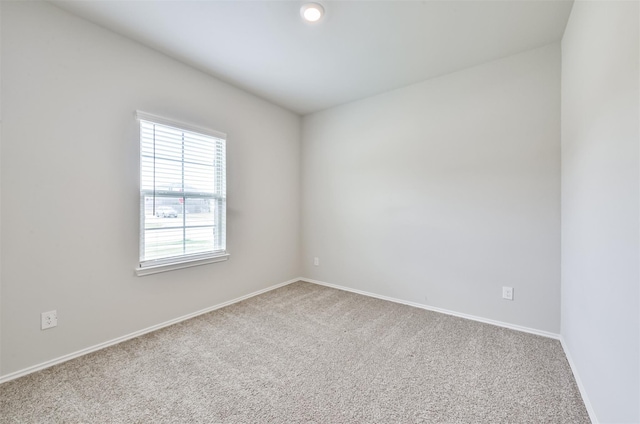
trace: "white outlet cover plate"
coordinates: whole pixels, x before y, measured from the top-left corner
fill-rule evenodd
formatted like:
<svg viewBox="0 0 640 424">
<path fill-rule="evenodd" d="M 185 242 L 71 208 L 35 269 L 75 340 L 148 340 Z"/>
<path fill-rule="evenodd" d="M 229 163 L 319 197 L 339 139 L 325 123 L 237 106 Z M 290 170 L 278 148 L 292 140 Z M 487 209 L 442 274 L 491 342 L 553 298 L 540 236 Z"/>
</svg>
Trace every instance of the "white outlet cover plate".
<svg viewBox="0 0 640 424">
<path fill-rule="evenodd" d="M 502 294 L 503 299 L 512 300 L 513 300 L 513 288 L 511 287 L 503 287 Z"/>
<path fill-rule="evenodd" d="M 53 311 L 45 312 L 41 313 L 41 328 L 42 330 L 50 328 L 57 326 L 57 311 Z"/>
</svg>

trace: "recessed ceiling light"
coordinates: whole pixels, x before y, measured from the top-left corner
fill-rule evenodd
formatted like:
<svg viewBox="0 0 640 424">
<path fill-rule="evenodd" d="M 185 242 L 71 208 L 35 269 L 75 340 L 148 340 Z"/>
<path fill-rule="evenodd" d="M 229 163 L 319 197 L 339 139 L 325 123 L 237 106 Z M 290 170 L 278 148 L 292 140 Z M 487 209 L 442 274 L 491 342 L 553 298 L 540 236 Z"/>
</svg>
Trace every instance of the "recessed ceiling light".
<svg viewBox="0 0 640 424">
<path fill-rule="evenodd" d="M 307 3 L 300 8 L 301 15 L 305 21 L 310 22 L 315 22 L 319 21 L 322 17 L 324 13 L 324 7 L 317 3 Z"/>
</svg>

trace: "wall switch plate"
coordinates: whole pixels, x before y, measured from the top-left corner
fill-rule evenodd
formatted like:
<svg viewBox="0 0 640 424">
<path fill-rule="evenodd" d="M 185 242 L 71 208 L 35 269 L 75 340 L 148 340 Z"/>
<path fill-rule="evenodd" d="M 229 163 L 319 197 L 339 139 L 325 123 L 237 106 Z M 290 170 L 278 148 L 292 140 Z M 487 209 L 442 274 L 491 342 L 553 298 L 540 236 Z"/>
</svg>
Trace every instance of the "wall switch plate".
<svg viewBox="0 0 640 424">
<path fill-rule="evenodd" d="M 53 311 L 45 312 L 41 313 L 41 330 L 43 330 L 57 326 L 57 311 Z"/>
<path fill-rule="evenodd" d="M 502 289 L 502 295 L 503 299 L 512 300 L 513 300 L 513 288 L 504 286 Z"/>
<path fill-rule="evenodd" d="M 314 257 L 314 258 L 313 262 L 314 266 L 319 266 L 319 259 L 318 257 Z"/>
</svg>

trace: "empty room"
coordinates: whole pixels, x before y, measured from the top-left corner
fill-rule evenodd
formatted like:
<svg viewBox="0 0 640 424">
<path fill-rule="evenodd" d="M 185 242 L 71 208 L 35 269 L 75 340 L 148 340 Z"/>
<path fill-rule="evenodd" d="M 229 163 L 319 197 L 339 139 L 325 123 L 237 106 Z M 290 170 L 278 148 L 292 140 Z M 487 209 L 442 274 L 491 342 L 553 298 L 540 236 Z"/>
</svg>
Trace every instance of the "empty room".
<svg viewBox="0 0 640 424">
<path fill-rule="evenodd" d="M 636 0 L 456 0 L 394 1 L 1 0 L 0 9 L 0 423 L 640 423 L 640 3 Z"/>
</svg>

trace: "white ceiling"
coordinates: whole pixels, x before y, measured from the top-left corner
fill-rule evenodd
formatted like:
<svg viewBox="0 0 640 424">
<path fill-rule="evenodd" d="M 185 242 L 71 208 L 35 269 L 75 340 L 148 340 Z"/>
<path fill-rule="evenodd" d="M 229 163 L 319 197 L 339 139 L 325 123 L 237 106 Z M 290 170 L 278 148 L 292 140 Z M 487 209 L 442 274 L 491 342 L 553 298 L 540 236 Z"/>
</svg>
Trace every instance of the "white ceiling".
<svg viewBox="0 0 640 424">
<path fill-rule="evenodd" d="M 557 41 L 561 38 L 572 6 L 572 0 L 513 0 L 339 1 L 319 0 L 327 13 L 320 23 L 308 24 L 301 21 L 299 10 L 304 1 L 204 1 L 161 1 L 157 0 L 135 1 L 75 1 L 51 0 L 55 5 L 144 44 L 297 113 L 305 114 L 390 90 Z"/>
</svg>

